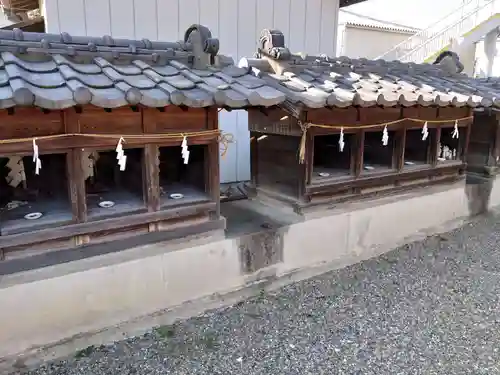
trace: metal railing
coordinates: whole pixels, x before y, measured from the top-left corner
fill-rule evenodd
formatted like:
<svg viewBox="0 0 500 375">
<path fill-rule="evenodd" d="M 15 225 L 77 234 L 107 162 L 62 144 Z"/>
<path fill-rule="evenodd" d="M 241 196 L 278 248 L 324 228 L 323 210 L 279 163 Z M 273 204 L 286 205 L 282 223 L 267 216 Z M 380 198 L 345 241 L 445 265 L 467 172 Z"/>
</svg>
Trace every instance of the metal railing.
<svg viewBox="0 0 500 375">
<path fill-rule="evenodd" d="M 486 20 L 498 10 L 496 5 L 500 0 L 470 0 L 425 29 L 415 34 L 377 58 L 388 60 L 412 61 L 419 63 L 424 62 L 427 58 L 435 53 L 440 51 L 449 45 L 451 41 L 459 38 L 464 34 Z"/>
</svg>

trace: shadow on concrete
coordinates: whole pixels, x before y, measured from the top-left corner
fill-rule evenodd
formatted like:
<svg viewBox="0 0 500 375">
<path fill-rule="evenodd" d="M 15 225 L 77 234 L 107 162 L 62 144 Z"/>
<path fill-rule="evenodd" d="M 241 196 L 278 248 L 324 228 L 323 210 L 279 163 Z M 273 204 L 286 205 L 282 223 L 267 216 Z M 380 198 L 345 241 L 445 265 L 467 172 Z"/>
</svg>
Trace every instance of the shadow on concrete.
<svg viewBox="0 0 500 375">
<path fill-rule="evenodd" d="M 221 213 L 226 219 L 226 238 L 232 238 L 247 234 L 268 230 L 275 229 L 301 221 L 301 217 L 297 215 L 283 212 L 275 208 L 271 208 L 253 200 L 240 200 L 221 204 Z"/>
<path fill-rule="evenodd" d="M 469 173 L 466 178 L 466 185 L 465 192 L 467 197 L 470 216 L 475 216 L 487 213 L 493 187 L 494 177 L 490 177 Z"/>
</svg>

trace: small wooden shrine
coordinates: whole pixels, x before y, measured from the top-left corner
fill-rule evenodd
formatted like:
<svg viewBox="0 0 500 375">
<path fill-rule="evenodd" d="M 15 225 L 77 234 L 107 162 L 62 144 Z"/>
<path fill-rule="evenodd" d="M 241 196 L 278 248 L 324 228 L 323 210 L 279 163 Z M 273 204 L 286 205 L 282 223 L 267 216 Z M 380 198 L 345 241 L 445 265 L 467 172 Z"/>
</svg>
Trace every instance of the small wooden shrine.
<svg viewBox="0 0 500 375">
<path fill-rule="evenodd" d="M 498 170 L 500 155 L 500 131 L 499 114 L 490 110 L 479 112 L 474 113 L 474 125 L 471 131 L 467 157 L 467 172 L 487 176 L 493 176 L 498 174 Z"/>
<path fill-rule="evenodd" d="M 474 173 L 486 176 L 495 176 L 498 174 L 500 165 L 500 101 L 496 99 L 492 107 L 479 109 L 474 113 L 474 124 L 471 131 L 470 140 L 467 157 L 468 171 Z M 500 98 L 500 81 L 499 77 L 491 77 L 489 78 L 476 80 L 476 86 L 483 92 L 488 93 L 491 97 Z"/>
<path fill-rule="evenodd" d="M 432 184 L 442 184 L 465 178 L 466 159 L 473 117 L 473 108 L 490 106 L 494 103 L 487 92 L 479 88 L 476 81 L 447 66 L 381 61 L 370 61 L 366 59 L 333 58 L 292 54 L 285 46 L 283 34 L 276 30 L 264 30 L 261 35 L 256 58 L 243 58 L 239 64 L 286 95 L 286 101 L 281 105 L 267 109 L 257 108 L 249 109 L 249 128 L 251 132 L 252 184 L 256 196 L 271 201 L 289 203 L 298 213 L 316 206 L 325 206 L 382 194 L 389 194 Z"/>
<path fill-rule="evenodd" d="M 219 151 L 226 146 L 218 127 L 218 109 L 246 108 L 250 106 L 275 106 L 284 100 L 284 94 L 269 87 L 260 79 L 233 65 L 232 60 L 218 54 L 219 43 L 204 26 L 194 25 L 186 31 L 184 40 L 174 43 L 116 39 L 106 36 L 101 38 L 75 37 L 65 34 L 24 33 L 20 30 L 0 31 L 0 217 L 0 257 L 7 260 L 29 253 L 18 250 L 44 251 L 104 242 L 152 232 L 176 230 L 181 227 L 193 227 L 192 234 L 225 228 L 219 210 Z"/>
</svg>

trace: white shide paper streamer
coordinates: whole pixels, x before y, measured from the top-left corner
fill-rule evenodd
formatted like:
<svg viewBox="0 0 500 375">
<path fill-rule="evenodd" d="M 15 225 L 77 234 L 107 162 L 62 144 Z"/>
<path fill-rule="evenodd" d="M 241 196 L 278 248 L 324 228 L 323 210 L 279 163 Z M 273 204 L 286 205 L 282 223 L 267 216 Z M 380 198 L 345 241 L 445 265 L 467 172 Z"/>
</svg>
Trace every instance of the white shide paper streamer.
<svg viewBox="0 0 500 375">
<path fill-rule="evenodd" d="M 428 125 L 427 121 L 426 121 L 423 127 L 422 132 L 422 141 L 425 141 L 428 137 L 429 132 L 428 131 Z"/>
<path fill-rule="evenodd" d="M 382 141 L 383 146 L 388 146 L 389 136 L 387 128 L 387 124 L 384 128 L 383 132 Z"/>
<path fill-rule="evenodd" d="M 452 138 L 458 139 L 459 138 L 458 121 L 455 121 L 454 130 L 453 128 Z"/>
<path fill-rule="evenodd" d="M 344 139 L 344 132 L 342 127 L 340 131 L 339 144 L 339 148 L 340 152 L 343 152 L 345 144 Z"/>
<path fill-rule="evenodd" d="M 183 140 L 181 146 L 181 153 L 182 157 L 184 160 L 184 164 L 188 164 L 189 160 L 190 151 L 188 150 L 187 141 L 187 137 L 185 136 L 184 135 Z"/>
<path fill-rule="evenodd" d="M 126 167 L 127 156 L 124 153 L 123 147 L 122 143 L 124 142 L 123 136 L 122 138 L 121 136 L 116 147 L 117 158 L 119 167 L 120 167 L 120 171 L 124 171 Z"/>
<path fill-rule="evenodd" d="M 37 143 L 36 145 L 36 140 L 34 137 L 33 142 L 33 161 L 35 164 L 35 174 L 38 175 L 39 175 L 40 169 L 42 168 L 41 163 L 41 161 L 39 157 L 39 149 Z"/>
</svg>

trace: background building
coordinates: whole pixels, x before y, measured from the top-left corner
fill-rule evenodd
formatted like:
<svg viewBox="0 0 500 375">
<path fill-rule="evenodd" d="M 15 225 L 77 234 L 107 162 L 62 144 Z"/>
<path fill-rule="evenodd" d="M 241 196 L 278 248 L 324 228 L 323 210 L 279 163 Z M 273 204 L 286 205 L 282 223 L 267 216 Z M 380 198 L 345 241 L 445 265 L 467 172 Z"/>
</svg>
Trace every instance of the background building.
<svg viewBox="0 0 500 375">
<path fill-rule="evenodd" d="M 419 29 L 383 20 L 353 12 L 346 9 L 339 12 L 338 46 L 337 49 L 339 55 L 355 58 L 363 57 L 368 58 L 375 58 L 389 50 L 396 45 L 406 40 L 411 36 L 417 33 Z"/>
</svg>

